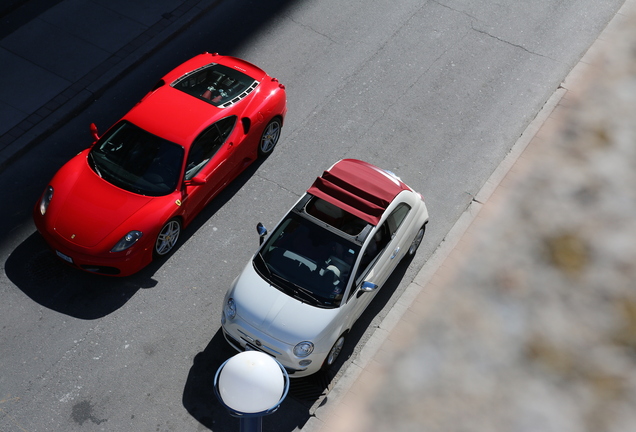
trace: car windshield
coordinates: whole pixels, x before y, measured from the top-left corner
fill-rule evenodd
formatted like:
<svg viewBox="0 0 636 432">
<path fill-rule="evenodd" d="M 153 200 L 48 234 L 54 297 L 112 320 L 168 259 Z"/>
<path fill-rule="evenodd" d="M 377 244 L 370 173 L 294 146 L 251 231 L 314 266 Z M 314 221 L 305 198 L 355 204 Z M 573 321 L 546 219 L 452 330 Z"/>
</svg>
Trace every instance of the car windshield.
<svg viewBox="0 0 636 432">
<path fill-rule="evenodd" d="M 184 153 L 183 147 L 154 135 L 124 120 L 102 136 L 89 153 L 89 162 L 94 171 L 106 181 L 122 189 L 142 195 L 153 196 L 162 196 L 173 192 L 177 187 L 183 161 Z"/>
<path fill-rule="evenodd" d="M 252 78 L 237 70 L 218 64 L 210 64 L 194 71 L 180 78 L 171 84 L 172 87 L 211 104 L 218 107 L 225 107 L 237 102 L 251 92 L 258 86 L 258 82 Z"/>
<path fill-rule="evenodd" d="M 361 248 L 352 241 L 291 212 L 268 240 L 261 250 L 254 264 L 259 273 L 277 287 L 299 299 L 320 307 L 332 308 L 339 306 L 351 275 L 351 269 Z"/>
</svg>

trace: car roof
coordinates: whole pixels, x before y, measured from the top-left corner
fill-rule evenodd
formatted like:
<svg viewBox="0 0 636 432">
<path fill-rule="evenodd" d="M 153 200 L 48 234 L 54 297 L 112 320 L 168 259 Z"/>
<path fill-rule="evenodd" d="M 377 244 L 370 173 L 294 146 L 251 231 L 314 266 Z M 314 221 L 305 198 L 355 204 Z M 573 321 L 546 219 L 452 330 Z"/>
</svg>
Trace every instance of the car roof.
<svg viewBox="0 0 636 432">
<path fill-rule="evenodd" d="M 230 108 L 219 108 L 189 95 L 172 87 L 171 83 L 185 74 L 211 63 L 218 63 L 230 67 L 235 68 L 257 80 L 262 80 L 266 73 L 255 65 L 240 59 L 228 56 L 204 53 L 189 60 L 166 74 L 157 86 L 123 117 L 125 119 L 149 132 L 187 148 L 202 131 L 216 120 L 233 114 L 234 110 Z"/>
<path fill-rule="evenodd" d="M 165 85 L 146 96 L 143 100 L 124 116 L 125 119 L 153 134 L 188 148 L 189 146 L 204 128 L 210 125 L 221 113 L 221 109 L 190 96 L 167 85 Z M 231 111 L 226 111 L 229 116 Z"/>
<path fill-rule="evenodd" d="M 345 210 L 371 224 L 377 225 L 386 209 L 399 193 L 411 189 L 393 174 L 366 162 L 354 159 L 342 159 L 316 179 L 307 192 Z"/>
</svg>

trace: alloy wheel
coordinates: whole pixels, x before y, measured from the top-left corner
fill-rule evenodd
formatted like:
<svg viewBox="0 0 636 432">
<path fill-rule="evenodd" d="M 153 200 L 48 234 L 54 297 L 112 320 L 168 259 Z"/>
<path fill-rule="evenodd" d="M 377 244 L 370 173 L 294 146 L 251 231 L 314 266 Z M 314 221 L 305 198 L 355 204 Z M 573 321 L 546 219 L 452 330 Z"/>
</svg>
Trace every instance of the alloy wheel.
<svg viewBox="0 0 636 432">
<path fill-rule="evenodd" d="M 156 255 L 160 256 L 164 256 L 173 250 L 178 240 L 180 233 L 181 229 L 181 225 L 179 221 L 175 219 L 171 219 L 173 220 L 168 221 L 161 230 L 157 238 L 154 251 Z"/>
</svg>

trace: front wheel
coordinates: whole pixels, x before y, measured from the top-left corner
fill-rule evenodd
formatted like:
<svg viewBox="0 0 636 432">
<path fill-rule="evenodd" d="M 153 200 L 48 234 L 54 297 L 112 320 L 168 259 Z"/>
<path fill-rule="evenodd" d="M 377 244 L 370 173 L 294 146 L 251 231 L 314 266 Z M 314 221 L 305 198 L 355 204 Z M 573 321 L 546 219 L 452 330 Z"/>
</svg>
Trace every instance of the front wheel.
<svg viewBox="0 0 636 432">
<path fill-rule="evenodd" d="M 340 354 L 344 345 L 345 340 L 345 336 L 343 333 L 337 340 L 329 352 L 323 364 L 322 368 L 325 370 L 329 368 L 333 365 Z"/>
<path fill-rule="evenodd" d="M 282 121 L 278 118 L 273 118 L 268 124 L 265 128 L 260 139 L 259 144 L 258 151 L 259 157 L 266 157 L 270 155 L 279 140 L 282 127 Z"/>
<path fill-rule="evenodd" d="M 181 222 L 177 219 L 171 219 L 163 226 L 156 240 L 153 252 L 155 258 L 164 256 L 172 251 L 177 243 L 181 230 Z"/>
<path fill-rule="evenodd" d="M 426 225 L 423 225 L 417 233 L 409 248 L 407 253 L 410 257 L 414 256 L 422 241 L 425 231 Z"/>
</svg>

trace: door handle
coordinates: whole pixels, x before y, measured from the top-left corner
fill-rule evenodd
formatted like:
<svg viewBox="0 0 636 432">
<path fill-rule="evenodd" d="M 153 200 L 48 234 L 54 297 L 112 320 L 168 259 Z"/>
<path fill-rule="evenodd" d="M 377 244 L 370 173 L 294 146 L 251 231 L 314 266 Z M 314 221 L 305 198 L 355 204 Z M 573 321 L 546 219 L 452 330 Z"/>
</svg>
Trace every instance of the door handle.
<svg viewBox="0 0 636 432">
<path fill-rule="evenodd" d="M 390 259 L 394 259 L 397 255 L 399 253 L 400 247 L 397 247 L 393 252 L 390 258 Z"/>
</svg>

